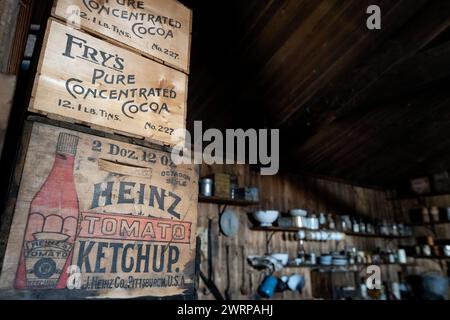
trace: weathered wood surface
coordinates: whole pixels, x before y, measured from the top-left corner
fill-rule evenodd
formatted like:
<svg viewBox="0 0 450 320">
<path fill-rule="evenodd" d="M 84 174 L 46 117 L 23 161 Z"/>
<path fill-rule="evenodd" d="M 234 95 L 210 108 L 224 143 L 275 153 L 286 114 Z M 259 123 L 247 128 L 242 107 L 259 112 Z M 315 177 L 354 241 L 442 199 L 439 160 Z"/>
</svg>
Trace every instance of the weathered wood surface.
<svg viewBox="0 0 450 320">
<path fill-rule="evenodd" d="M 11 228 L 0 281 L 0 293 L 3 297 L 40 298 L 88 298 L 114 298 L 192 296 L 194 287 L 195 249 L 195 237 L 197 218 L 197 172 L 193 166 L 171 166 L 170 157 L 168 153 L 45 124 L 34 123 L 32 129 Z M 81 288 L 70 290 L 67 286 L 73 279 L 66 272 L 70 265 L 79 266 Z"/>
<path fill-rule="evenodd" d="M 65 20 L 75 26 L 79 26 L 102 37 L 128 46 L 149 57 L 156 58 L 166 64 L 188 73 L 189 69 L 190 48 L 192 21 L 192 12 L 180 3 L 172 0 L 140 0 L 136 1 L 120 0 L 57 0 L 53 12 L 54 16 Z"/>
<path fill-rule="evenodd" d="M 64 118 L 124 134 L 130 134 L 169 145 L 175 144 L 184 139 L 184 130 L 185 126 L 187 91 L 187 75 L 131 52 L 64 25 L 51 19 L 48 26 L 29 109 L 31 111 Z"/>
<path fill-rule="evenodd" d="M 14 35 L 16 29 L 17 17 L 19 10 L 19 2 L 16 0 L 5 0 L 0 2 L 0 72 L 7 73 L 8 71 L 8 65 L 12 47 Z"/>
<path fill-rule="evenodd" d="M 12 75 L 8 75 L 0 73 L 0 158 L 2 153 L 5 136 L 8 125 L 10 112 L 15 89 L 16 81 L 16 76 Z"/>
<path fill-rule="evenodd" d="M 207 12 L 213 10 L 213 2 L 185 0 L 197 17 L 193 36 L 194 42 L 191 69 L 190 91 L 188 125 L 193 127 L 193 120 L 202 118 L 204 126 L 217 128 L 262 127 L 280 128 L 284 137 L 291 137 L 281 141 L 282 167 L 298 173 L 306 172 L 341 178 L 353 183 L 385 187 L 412 176 L 446 169 L 450 160 L 450 140 L 441 138 L 450 135 L 448 126 L 449 108 L 447 81 L 449 71 L 447 30 L 450 24 L 450 1 L 371 0 L 351 1 L 330 0 L 310 1 L 286 0 L 252 0 L 236 2 L 236 8 L 225 7 L 214 16 L 208 16 Z M 382 30 L 369 30 L 365 24 L 369 15 L 365 12 L 370 4 L 381 7 Z M 229 15 L 235 16 L 234 28 L 229 27 Z M 236 92 L 230 104 L 228 92 Z M 223 62 L 219 66 L 216 62 L 218 58 Z M 224 27 L 207 28 L 212 25 Z"/>
</svg>

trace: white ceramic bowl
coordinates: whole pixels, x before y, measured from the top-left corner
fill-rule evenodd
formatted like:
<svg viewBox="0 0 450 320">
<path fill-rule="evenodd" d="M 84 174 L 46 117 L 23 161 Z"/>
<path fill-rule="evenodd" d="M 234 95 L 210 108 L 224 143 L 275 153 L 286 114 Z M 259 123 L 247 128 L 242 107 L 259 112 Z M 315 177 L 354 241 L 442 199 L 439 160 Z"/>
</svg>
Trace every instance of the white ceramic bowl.
<svg viewBox="0 0 450 320">
<path fill-rule="evenodd" d="M 273 210 L 269 210 L 265 211 L 256 211 L 253 215 L 255 219 L 259 222 L 261 227 L 271 227 L 272 223 L 276 221 L 279 215 L 279 211 Z"/>
<path fill-rule="evenodd" d="M 271 258 L 272 257 L 277 260 L 284 266 L 286 266 L 288 262 L 289 256 L 287 253 L 273 253 L 275 254 L 271 254 Z"/>
<path fill-rule="evenodd" d="M 307 215 L 307 211 L 303 209 L 291 209 L 289 212 L 290 215 L 294 217 L 306 217 Z"/>
</svg>

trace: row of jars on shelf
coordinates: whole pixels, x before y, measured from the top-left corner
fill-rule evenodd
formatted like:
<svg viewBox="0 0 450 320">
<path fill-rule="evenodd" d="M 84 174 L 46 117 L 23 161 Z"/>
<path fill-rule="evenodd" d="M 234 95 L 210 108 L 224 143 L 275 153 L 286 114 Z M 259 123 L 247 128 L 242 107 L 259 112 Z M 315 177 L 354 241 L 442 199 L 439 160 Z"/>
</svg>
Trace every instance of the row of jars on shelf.
<svg viewBox="0 0 450 320">
<path fill-rule="evenodd" d="M 324 265 L 349 265 L 376 264 L 374 265 L 383 264 L 404 264 L 408 263 L 408 259 L 404 249 L 396 249 L 398 250 L 389 249 L 381 250 L 378 248 L 373 252 L 364 251 L 353 248 L 339 252 L 332 252 L 328 254 L 323 254 L 319 255 L 313 252 L 307 253 L 302 247 L 299 252 L 297 257 L 292 261 L 296 266 L 307 265 L 317 265 L 315 264 Z"/>
<path fill-rule="evenodd" d="M 296 227 L 305 228 L 312 230 L 319 230 L 321 229 L 334 230 L 345 233 L 349 232 L 373 235 L 394 236 L 412 236 L 412 228 L 401 223 L 390 222 L 386 220 L 370 220 L 358 217 L 347 215 L 338 216 L 331 214 L 320 213 L 319 215 L 302 210 L 302 213 L 294 211 L 296 214 L 290 214 L 294 216 L 294 224 Z"/>
</svg>

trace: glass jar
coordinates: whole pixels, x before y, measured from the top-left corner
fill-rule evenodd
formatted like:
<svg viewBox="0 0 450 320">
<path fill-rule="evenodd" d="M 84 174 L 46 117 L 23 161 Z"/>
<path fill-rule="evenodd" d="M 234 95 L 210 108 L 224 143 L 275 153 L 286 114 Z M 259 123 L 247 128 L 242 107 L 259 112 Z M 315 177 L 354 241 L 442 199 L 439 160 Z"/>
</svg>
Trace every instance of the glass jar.
<svg viewBox="0 0 450 320">
<path fill-rule="evenodd" d="M 388 225 L 386 220 L 383 220 L 380 225 L 380 234 L 383 235 L 389 235 Z"/>
<path fill-rule="evenodd" d="M 439 222 L 439 208 L 436 206 L 432 206 L 430 212 L 431 222 Z"/>
<path fill-rule="evenodd" d="M 393 236 L 397 236 L 399 235 L 399 231 L 398 226 L 396 223 L 393 223 L 391 229 L 391 233 Z"/>
<path fill-rule="evenodd" d="M 355 217 L 353 220 L 352 226 L 352 230 L 354 233 L 358 233 L 360 232 L 359 223 L 357 219 Z"/>
<path fill-rule="evenodd" d="M 422 248 L 422 252 L 424 256 L 431 256 L 431 247 L 428 245 L 423 245 Z"/>
<path fill-rule="evenodd" d="M 446 257 L 450 257 L 450 245 L 445 245 L 444 248 L 444 254 Z"/>
<path fill-rule="evenodd" d="M 324 213 L 320 213 L 319 216 L 319 222 L 320 228 L 327 228 L 328 224 L 327 226 L 327 219 L 325 214 Z"/>
<path fill-rule="evenodd" d="M 366 225 L 366 230 L 368 234 L 374 234 L 375 232 L 375 230 L 373 224 L 370 222 L 369 221 Z"/>
<path fill-rule="evenodd" d="M 361 233 L 366 234 L 367 232 L 367 227 L 365 221 L 362 219 L 360 219 L 359 225 L 360 231 Z"/>
<path fill-rule="evenodd" d="M 318 230 L 319 228 L 319 220 L 316 214 L 314 213 L 312 213 L 310 217 L 310 221 L 309 226 L 310 224 L 310 229 L 314 230 Z"/>
</svg>

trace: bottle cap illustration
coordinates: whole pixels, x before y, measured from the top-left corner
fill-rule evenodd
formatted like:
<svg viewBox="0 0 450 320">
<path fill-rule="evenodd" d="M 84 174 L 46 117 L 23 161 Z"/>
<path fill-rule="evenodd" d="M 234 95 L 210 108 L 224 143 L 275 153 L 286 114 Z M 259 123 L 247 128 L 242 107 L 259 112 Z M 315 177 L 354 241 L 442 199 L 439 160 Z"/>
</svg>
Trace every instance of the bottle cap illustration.
<svg viewBox="0 0 450 320">
<path fill-rule="evenodd" d="M 67 154 L 75 156 L 79 139 L 77 136 L 72 135 L 65 133 L 60 133 L 58 138 L 57 149 L 58 150 L 56 150 L 58 154 Z"/>
</svg>

